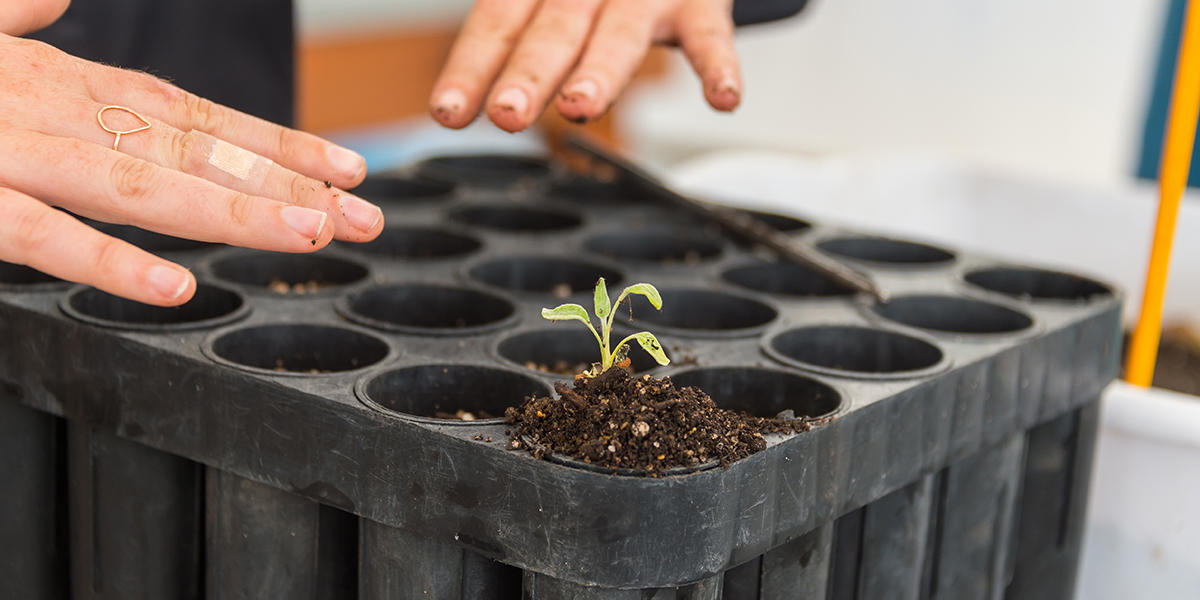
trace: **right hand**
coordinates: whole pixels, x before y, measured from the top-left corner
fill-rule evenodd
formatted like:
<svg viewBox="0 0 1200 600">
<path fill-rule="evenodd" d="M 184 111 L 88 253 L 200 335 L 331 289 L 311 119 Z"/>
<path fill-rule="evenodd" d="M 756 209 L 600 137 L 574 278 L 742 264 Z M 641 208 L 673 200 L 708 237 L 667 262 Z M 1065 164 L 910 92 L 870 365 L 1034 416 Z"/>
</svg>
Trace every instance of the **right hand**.
<svg viewBox="0 0 1200 600">
<path fill-rule="evenodd" d="M 99 232 L 53 206 L 96 220 L 132 225 L 180 237 L 283 252 L 310 252 L 326 246 L 334 238 L 358 243 L 376 238 L 383 226 L 381 209 L 339 189 L 353 187 L 364 179 L 366 167 L 361 156 L 312 135 L 288 129 L 207 101 L 147 74 L 105 66 L 74 57 L 42 43 L 0 34 L 0 260 L 27 265 L 62 279 L 89 284 L 108 292 L 149 304 L 168 306 L 186 303 L 195 291 L 195 280 L 187 269 Z M 149 120 L 151 128 L 121 137 L 119 150 L 112 150 L 114 135 L 99 127 L 96 114 L 106 105 L 126 106 Z M 131 129 L 139 124 L 131 114 L 109 109 L 103 117 L 113 129 Z"/>
</svg>

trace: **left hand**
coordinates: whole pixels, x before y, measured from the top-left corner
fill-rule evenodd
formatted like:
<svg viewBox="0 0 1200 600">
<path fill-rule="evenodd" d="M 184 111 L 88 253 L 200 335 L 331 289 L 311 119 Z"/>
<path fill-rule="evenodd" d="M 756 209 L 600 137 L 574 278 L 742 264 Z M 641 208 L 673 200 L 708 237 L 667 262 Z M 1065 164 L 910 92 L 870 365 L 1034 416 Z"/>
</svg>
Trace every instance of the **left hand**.
<svg viewBox="0 0 1200 600">
<path fill-rule="evenodd" d="M 471 123 L 483 107 L 493 124 L 512 133 L 529 127 L 553 99 L 562 116 L 580 122 L 601 117 L 630 81 L 652 44 L 679 44 L 702 82 L 704 96 L 715 110 L 731 111 L 740 103 L 742 84 L 733 42 L 732 0 L 478 0 L 468 17 L 431 95 L 431 113 L 444 127 L 461 128 Z"/>
</svg>

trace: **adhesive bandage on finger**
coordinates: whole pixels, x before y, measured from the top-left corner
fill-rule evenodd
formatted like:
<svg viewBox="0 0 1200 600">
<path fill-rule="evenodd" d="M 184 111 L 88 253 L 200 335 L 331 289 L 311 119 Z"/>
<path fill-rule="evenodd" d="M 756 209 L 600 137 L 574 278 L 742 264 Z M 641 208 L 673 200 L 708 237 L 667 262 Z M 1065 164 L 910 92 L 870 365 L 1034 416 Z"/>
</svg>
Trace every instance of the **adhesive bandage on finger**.
<svg viewBox="0 0 1200 600">
<path fill-rule="evenodd" d="M 239 181 L 258 180 L 266 179 L 269 169 L 275 164 L 271 160 L 203 132 L 192 130 L 185 134 L 184 171 L 190 174 L 206 178 L 220 183 L 222 178 L 231 177 Z"/>
</svg>

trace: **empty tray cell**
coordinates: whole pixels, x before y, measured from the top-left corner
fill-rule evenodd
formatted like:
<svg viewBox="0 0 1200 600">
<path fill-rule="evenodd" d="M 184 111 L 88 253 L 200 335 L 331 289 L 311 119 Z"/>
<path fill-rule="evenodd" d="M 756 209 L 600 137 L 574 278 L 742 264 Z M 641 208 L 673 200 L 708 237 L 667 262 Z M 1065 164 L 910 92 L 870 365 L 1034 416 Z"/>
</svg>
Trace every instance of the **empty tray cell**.
<svg viewBox="0 0 1200 600">
<path fill-rule="evenodd" d="M 780 416 L 802 418 L 821 417 L 835 412 L 842 405 L 841 395 L 830 386 L 809 377 L 772 369 L 732 367 L 693 369 L 670 377 L 677 388 L 697 387 L 708 393 L 715 403 L 722 408 L 739 411 L 762 417 Z"/>
<path fill-rule="evenodd" d="M 804 266 L 788 263 L 756 263 L 728 269 L 722 276 L 725 280 L 735 285 L 755 291 L 782 295 L 807 297 L 818 296 L 844 296 L 856 294 L 855 290 L 817 271 Z"/>
<path fill-rule="evenodd" d="M 88 221 L 88 223 L 103 233 L 122 240 L 149 252 L 173 252 L 198 250 L 216 247 L 216 244 L 166 235 L 127 225 L 118 225 Z"/>
<path fill-rule="evenodd" d="M 548 196 L 556 200 L 562 200 L 582 205 L 598 204 L 605 205 L 619 204 L 624 205 L 641 201 L 639 195 L 616 183 L 588 177 L 572 177 L 567 179 L 554 182 L 547 191 Z"/>
<path fill-rule="evenodd" d="M 617 270 L 585 261 L 563 258 L 549 257 L 521 256 L 496 259 L 473 266 L 468 273 L 474 279 L 494 286 L 515 291 L 546 292 L 562 297 L 579 291 L 591 291 L 600 277 L 604 277 L 609 286 L 616 286 L 624 279 Z"/>
<path fill-rule="evenodd" d="M 562 326 L 523 332 L 510 336 L 499 343 L 497 351 L 500 356 L 514 363 L 537 371 L 570 377 L 590 368 L 592 364 L 600 360 L 598 343 L 593 335 L 584 328 Z M 654 360 L 635 343 L 631 343 L 628 355 L 634 372 L 645 372 L 658 366 Z M 617 342 L 621 337 L 611 341 Z"/>
<path fill-rule="evenodd" d="M 465 183 L 482 186 L 505 186 L 524 180 L 541 178 L 550 173 L 550 166 L 546 160 L 538 157 L 524 156 L 483 154 L 457 155 L 436 157 L 424 160 L 418 166 L 418 172 L 422 175 L 445 181 Z"/>
<path fill-rule="evenodd" d="M 900 377 L 925 374 L 943 364 L 944 356 L 942 350 L 932 343 L 909 335 L 873 328 L 857 326 L 830 325 L 797 328 L 780 333 L 771 339 L 767 348 L 772 356 L 788 364 L 837 374 Z"/>
<path fill-rule="evenodd" d="M 896 298 L 885 304 L 874 306 L 875 312 L 884 318 L 903 324 L 918 328 L 943 332 L 973 334 L 995 334 L 1016 332 L 1032 327 L 1033 321 L 1030 316 L 1012 309 L 988 302 L 961 297 L 929 295 L 915 295 Z"/>
<path fill-rule="evenodd" d="M 437 335 L 465 335 L 496 329 L 514 318 L 515 308 L 509 300 L 493 294 L 471 289 L 434 284 L 393 284 L 369 288 L 339 300 L 338 308 L 347 318 L 382 330 Z"/>
<path fill-rule="evenodd" d="M 272 324 L 239 329 L 221 334 L 212 341 L 210 347 L 212 356 L 226 363 L 263 371 L 296 374 L 317 374 L 350 371 L 378 363 L 388 355 L 389 349 L 385 342 L 371 335 L 340 327 L 302 324 Z"/>
<path fill-rule="evenodd" d="M 451 212 L 449 216 L 452 220 L 469 225 L 497 231 L 522 233 L 559 231 L 578 227 L 582 222 L 582 218 L 575 214 L 561 211 L 512 205 L 476 205 L 457 209 Z"/>
<path fill-rule="evenodd" d="M 963 277 L 968 283 L 984 289 L 1020 298 L 1046 300 L 1086 301 L 1094 298 L 1112 296 L 1112 290 L 1105 285 L 1090 279 L 1066 273 L 1030 268 L 1008 267 L 999 267 L 974 270 Z"/>
<path fill-rule="evenodd" d="M 722 250 L 721 243 L 716 239 L 683 232 L 655 231 L 609 233 L 592 238 L 583 243 L 586 250 L 611 257 L 615 259 L 665 263 L 692 264 L 718 257 Z"/>
<path fill-rule="evenodd" d="M 663 331 L 685 336 L 700 337 L 731 337 L 754 334 L 777 317 L 777 311 L 768 305 L 753 299 L 723 292 L 700 289 L 669 289 L 661 291 L 662 309 L 657 311 L 643 296 L 633 296 L 631 311 L 629 306 L 614 307 L 621 321 L 631 327 L 648 329 L 653 333 Z M 633 319 L 628 318 L 632 311 Z"/>
<path fill-rule="evenodd" d="M 776 230 L 780 232 L 789 233 L 798 233 L 809 229 L 813 226 L 809 222 L 798 218 L 766 212 L 747 210 L 740 210 L 744 214 L 750 216 Z"/>
<path fill-rule="evenodd" d="M 438 228 L 413 226 L 394 226 L 385 228 L 375 240 L 361 244 L 342 244 L 338 246 L 359 252 L 399 259 L 417 260 L 455 257 L 469 254 L 479 249 L 483 245 L 480 241 L 472 237 Z"/>
<path fill-rule="evenodd" d="M 59 284 L 66 283 L 55 277 L 24 265 L 0 261 L 0 288 L 17 288 L 33 286 L 41 286 L 45 284 Z"/>
<path fill-rule="evenodd" d="M 354 194 L 376 204 L 401 204 L 448 199 L 455 188 L 453 183 L 420 177 L 410 178 L 382 175 L 368 177 L 358 186 L 350 191 Z"/>
<path fill-rule="evenodd" d="M 220 287 L 199 283 L 192 299 L 183 305 L 175 307 L 165 307 L 149 305 L 115 296 L 94 288 L 81 287 L 70 293 L 61 305 L 64 311 L 77 319 L 99 325 L 118 328 L 144 330 L 168 330 L 195 329 L 214 326 L 240 318 L 249 310 L 240 293 Z"/>
<path fill-rule="evenodd" d="M 818 247 L 825 252 L 843 257 L 867 262 L 891 265 L 931 265 L 952 262 L 955 258 L 954 253 L 929 245 L 886 238 L 862 236 L 864 237 L 844 237 L 827 240 L 819 243 Z"/>
<path fill-rule="evenodd" d="M 346 285 L 366 279 L 368 272 L 367 268 L 355 262 L 330 256 L 310 254 L 291 254 L 249 251 L 227 256 L 213 263 L 212 270 L 217 277 L 225 281 L 269 289 L 274 292 L 283 294 L 294 293 L 299 294 L 316 292 L 328 288 Z"/>
<path fill-rule="evenodd" d="M 372 377 L 358 387 L 359 397 L 366 404 L 378 410 L 391 414 L 423 421 L 434 421 L 441 424 L 468 423 L 484 420 L 499 421 L 507 407 L 517 405 L 525 398 L 532 395 L 547 396 L 552 393 L 548 385 L 532 377 L 508 370 L 473 365 L 453 364 L 431 364 L 394 369 Z"/>
</svg>

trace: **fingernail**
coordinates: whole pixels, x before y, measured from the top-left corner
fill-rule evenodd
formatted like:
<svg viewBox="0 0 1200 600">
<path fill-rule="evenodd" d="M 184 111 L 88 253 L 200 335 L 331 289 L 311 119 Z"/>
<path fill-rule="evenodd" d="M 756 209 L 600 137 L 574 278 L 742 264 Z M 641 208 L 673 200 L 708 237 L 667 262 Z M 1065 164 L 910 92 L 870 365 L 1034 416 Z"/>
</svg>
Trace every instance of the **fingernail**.
<svg viewBox="0 0 1200 600">
<path fill-rule="evenodd" d="M 356 228 L 364 232 L 372 230 L 382 217 L 382 213 L 380 208 L 366 201 L 351 195 L 343 195 L 339 201 L 339 205 L 342 213 L 350 224 Z"/>
<path fill-rule="evenodd" d="M 189 284 L 189 278 L 187 274 L 177 269 L 159 265 L 154 265 L 147 271 L 147 279 L 151 287 L 161 295 L 171 300 L 179 298 L 186 290 Z"/>
<path fill-rule="evenodd" d="M 736 79 L 730 75 L 726 75 L 719 79 L 715 87 L 715 92 L 719 94 L 729 93 L 735 95 L 739 94 L 738 84 Z"/>
<path fill-rule="evenodd" d="M 575 82 L 563 90 L 568 99 L 576 100 L 591 101 L 599 95 L 599 88 L 595 81 L 591 79 L 585 78 Z"/>
<path fill-rule="evenodd" d="M 524 114 L 529 106 L 529 99 L 525 92 L 518 88 L 513 87 L 501 91 L 496 97 L 495 104 L 503 109 L 510 110 L 519 114 Z"/>
<path fill-rule="evenodd" d="M 281 209 L 281 216 L 288 226 L 301 235 L 314 240 L 318 238 L 327 218 L 327 214 L 321 211 L 297 206 L 286 206 Z"/>
<path fill-rule="evenodd" d="M 462 91 L 456 88 L 451 88 L 442 92 L 438 97 L 435 103 L 435 111 L 440 114 L 448 114 L 452 115 L 460 112 L 466 104 L 466 96 Z"/>
<path fill-rule="evenodd" d="M 341 175 L 352 178 L 357 176 L 365 167 L 365 161 L 362 156 L 350 150 L 337 146 L 330 146 L 327 150 L 327 157 L 332 167 Z"/>
</svg>

